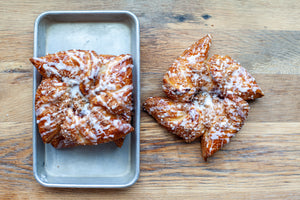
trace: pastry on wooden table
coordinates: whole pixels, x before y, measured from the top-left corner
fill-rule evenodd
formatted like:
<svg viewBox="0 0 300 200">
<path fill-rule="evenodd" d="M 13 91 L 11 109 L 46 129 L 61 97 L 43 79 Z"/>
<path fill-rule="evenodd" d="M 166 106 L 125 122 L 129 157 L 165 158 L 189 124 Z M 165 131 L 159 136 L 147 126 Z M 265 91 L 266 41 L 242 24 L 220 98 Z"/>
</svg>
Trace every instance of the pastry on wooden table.
<svg viewBox="0 0 300 200">
<path fill-rule="evenodd" d="M 94 106 L 95 105 L 101 106 L 113 113 L 118 115 L 122 115 L 129 123 L 131 121 L 132 109 L 132 91 L 133 87 L 132 82 L 132 59 L 130 55 L 121 55 L 102 65 L 95 80 L 95 84 L 92 88 L 90 95 L 90 100 Z"/>
<path fill-rule="evenodd" d="M 149 114 L 155 118 L 158 123 L 165 127 L 168 131 L 177 135 L 182 138 L 187 142 L 191 142 L 202 135 L 202 155 L 205 160 L 231 140 L 229 139 L 233 136 L 240 130 L 247 116 L 249 110 L 249 106 L 247 102 L 241 98 L 236 96 L 230 97 L 220 98 L 215 94 L 211 94 L 204 92 L 197 95 L 192 102 L 188 103 L 182 102 L 176 102 L 167 98 L 159 97 L 151 97 L 146 100 L 144 104 L 144 108 Z"/>
<path fill-rule="evenodd" d="M 130 123 L 132 112 L 132 58 L 129 54 L 119 56 L 107 55 L 98 55 L 93 51 L 73 50 L 54 53 L 40 58 L 31 58 L 30 60 L 42 75 L 43 79 L 36 92 L 36 100 L 35 104 L 37 123 L 42 139 L 45 143 L 50 143 L 57 148 L 68 147 L 80 145 L 94 145 L 114 141 L 120 147 L 122 146 L 125 136 L 134 130 Z"/>
<path fill-rule="evenodd" d="M 237 62 L 228 56 L 213 55 L 209 60 L 207 60 L 209 48 L 211 43 L 211 36 L 207 35 L 195 43 L 189 48 L 185 50 L 183 54 L 178 58 L 175 61 L 164 75 L 163 84 L 163 90 L 169 98 L 183 102 L 190 102 L 199 91 L 205 91 L 223 96 L 232 95 L 236 95 L 241 97 L 245 100 L 251 100 L 262 97 L 264 94 L 260 87 L 257 84 L 253 76 Z"/>
<path fill-rule="evenodd" d="M 246 100 L 253 100 L 260 97 L 264 96 L 262 89 L 258 85 L 254 77 L 244 68 L 237 62 L 230 57 L 226 56 L 214 55 L 209 59 L 207 63 L 208 69 L 214 81 L 217 85 L 219 91 L 222 96 L 230 96 L 235 95 L 240 97 Z"/>
<path fill-rule="evenodd" d="M 208 157 L 212 156 L 216 152 L 220 149 L 226 144 L 229 143 L 230 139 L 241 129 L 247 117 L 250 108 L 248 103 L 240 97 L 236 96 L 226 97 L 223 99 L 215 96 L 213 102 L 214 102 L 207 113 L 208 123 L 209 125 L 206 130 L 201 139 L 202 155 L 204 160 L 206 161 Z"/>
<path fill-rule="evenodd" d="M 208 59 L 208 52 L 211 45 L 211 35 L 206 35 L 183 52 L 168 69 L 163 78 L 163 90 L 167 97 L 151 97 L 146 100 L 144 104 L 144 108 L 149 114 L 155 118 L 158 123 L 165 127 L 168 131 L 181 137 L 185 142 L 191 142 L 200 137 L 201 139 L 202 155 L 205 161 L 222 147 L 229 142 L 232 137 L 240 130 L 248 114 L 249 106 L 246 100 L 252 100 L 264 96 L 263 92 L 256 82 L 253 76 L 235 60 L 228 56 L 215 55 Z"/>
<path fill-rule="evenodd" d="M 211 79 L 210 75 L 204 63 L 208 57 L 208 53 L 211 43 L 211 35 L 207 35 L 196 42 L 189 48 L 184 51 L 181 56 L 176 59 L 165 74 L 163 80 L 163 90 L 169 98 L 183 102 L 190 102 L 196 93 L 200 90 L 212 90 L 214 84 Z"/>
<path fill-rule="evenodd" d="M 168 131 L 177 135 L 184 139 L 187 142 L 191 142 L 202 135 L 205 130 L 205 115 L 203 107 L 198 107 L 197 101 L 194 103 L 176 102 L 167 98 L 159 97 L 149 97 L 143 105 L 145 110 L 152 116 L 155 118 L 158 123 L 165 127 Z"/>
</svg>

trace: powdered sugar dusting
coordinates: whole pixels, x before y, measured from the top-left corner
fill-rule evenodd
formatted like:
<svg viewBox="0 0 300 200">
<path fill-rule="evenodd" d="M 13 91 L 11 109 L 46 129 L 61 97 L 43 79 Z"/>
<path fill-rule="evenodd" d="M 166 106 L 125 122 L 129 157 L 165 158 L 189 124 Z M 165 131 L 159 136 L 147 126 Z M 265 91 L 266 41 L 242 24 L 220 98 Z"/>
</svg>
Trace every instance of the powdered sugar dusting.
<svg viewBox="0 0 300 200">
<path fill-rule="evenodd" d="M 207 35 L 192 45 L 191 47 L 184 51 L 182 55 L 176 59 L 167 72 L 164 77 L 163 89 L 169 98 L 178 100 L 186 102 L 190 102 L 195 94 L 204 87 L 210 87 L 211 83 L 209 75 L 208 77 L 206 71 L 207 70 L 203 70 L 204 61 L 207 59 L 208 51 L 210 47 L 211 43 L 211 36 Z"/>
<path fill-rule="evenodd" d="M 215 55 L 209 59 L 208 64 L 210 70 L 213 78 L 216 82 L 220 90 L 222 96 L 237 95 L 245 100 L 252 100 L 260 97 L 264 95 L 262 91 L 251 74 L 249 74 L 245 68 L 241 67 L 239 63 L 235 61 L 229 56 L 223 56 Z"/>
<path fill-rule="evenodd" d="M 183 54 L 176 59 L 164 76 L 162 89 L 171 100 L 165 98 L 155 97 L 147 99 L 144 105 L 145 109 L 162 125 L 166 127 L 169 131 L 178 135 L 183 138 L 186 142 L 190 142 L 204 133 L 202 139 L 202 148 L 203 156 L 205 160 L 230 140 L 241 128 L 249 110 L 249 104 L 244 100 L 251 100 L 262 97 L 264 93 L 258 85 L 253 77 L 237 62 L 228 56 L 213 55 L 208 61 L 207 59 L 208 51 L 211 44 L 211 36 L 207 35 L 195 43 L 183 52 Z M 202 131 L 195 132 L 200 126 Z M 174 114 L 176 110 L 178 114 Z M 181 116 L 178 116 L 179 112 Z"/>
<path fill-rule="evenodd" d="M 145 101 L 144 106 L 148 113 L 154 117 L 159 123 L 167 128 L 171 132 L 183 138 L 186 142 L 190 142 L 204 134 L 208 133 L 207 137 L 213 140 L 222 134 L 222 137 L 232 137 L 241 126 L 249 109 L 248 104 L 246 101 L 239 99 L 232 100 L 228 98 L 221 99 L 216 95 L 214 95 L 204 92 L 196 96 L 193 102 L 187 103 L 175 102 L 166 98 L 156 97 L 150 97 Z M 211 134 L 217 131 L 219 135 Z"/>
<path fill-rule="evenodd" d="M 196 94 L 201 91 L 206 91 L 210 93 L 218 93 L 220 96 L 237 95 L 241 97 L 245 100 L 252 100 L 260 97 L 264 95 L 254 78 L 249 74 L 245 68 L 241 67 L 241 65 L 228 56 L 213 55 L 208 61 L 206 61 L 209 48 L 211 44 L 211 36 L 207 35 L 195 43 L 190 48 L 186 49 L 180 57 L 176 59 L 164 76 L 163 85 L 163 90 L 169 98 L 185 102 L 191 102 Z"/>
</svg>

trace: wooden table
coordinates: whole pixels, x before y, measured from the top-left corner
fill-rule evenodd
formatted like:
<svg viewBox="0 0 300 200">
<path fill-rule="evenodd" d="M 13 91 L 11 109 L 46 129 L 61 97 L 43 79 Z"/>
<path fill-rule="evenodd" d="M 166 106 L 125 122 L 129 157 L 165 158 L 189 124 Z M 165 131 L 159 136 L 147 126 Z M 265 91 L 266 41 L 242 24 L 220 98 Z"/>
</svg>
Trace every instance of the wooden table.
<svg viewBox="0 0 300 200">
<path fill-rule="evenodd" d="M 0 103 L 0 157 L 0 199 L 145 199 L 267 199 L 300 199 L 300 55 L 300 1 L 216 1 L 162 1 L 158 0 L 137 2 L 133 1 L 59 1 L 11 0 L 0 2 Z M 163 95 L 161 88 L 163 74 L 178 55 L 191 44 L 205 34 L 211 33 L 214 38 L 211 53 L 228 54 L 237 60 L 254 75 L 265 93 L 265 97 L 250 103 L 251 107 L 250 113 L 245 125 L 235 138 L 206 163 L 201 158 L 199 141 L 187 144 L 177 137 L 170 134 L 160 126 L 144 111 L 141 115 L 141 159 L 140 177 L 136 184 L 130 188 L 120 189 L 68 189 L 44 188 L 35 181 L 32 170 L 32 66 L 28 60 L 33 54 L 33 31 L 35 18 L 42 12 L 48 10 L 129 10 L 136 14 L 140 21 L 141 31 L 141 83 L 142 101 L 153 95 Z"/>
</svg>

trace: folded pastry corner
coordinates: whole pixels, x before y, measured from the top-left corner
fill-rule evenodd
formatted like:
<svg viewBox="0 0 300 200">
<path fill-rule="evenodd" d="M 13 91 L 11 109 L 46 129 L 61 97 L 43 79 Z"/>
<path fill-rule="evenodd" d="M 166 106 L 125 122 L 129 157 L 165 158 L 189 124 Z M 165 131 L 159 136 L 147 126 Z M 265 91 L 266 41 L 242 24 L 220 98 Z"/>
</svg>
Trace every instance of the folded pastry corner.
<svg viewBox="0 0 300 200">
<path fill-rule="evenodd" d="M 108 112 L 101 107 L 95 106 L 91 106 L 88 110 L 87 114 L 83 116 L 77 115 L 69 108 L 66 115 L 66 119 L 61 127 L 61 135 L 65 138 L 74 143 L 81 145 L 96 145 L 102 143 L 106 143 L 112 141 L 114 141 L 126 136 L 129 133 L 133 131 L 133 127 L 123 119 L 120 116 L 114 115 Z"/>
<path fill-rule="evenodd" d="M 40 134 L 41 134 L 42 139 L 45 143 L 49 143 L 59 133 L 61 129 L 60 127 L 63 122 L 66 109 L 67 109 L 70 103 L 69 97 L 70 98 L 68 90 L 67 84 L 55 79 L 46 79 L 41 82 L 36 92 L 36 102 L 35 100 L 36 117 Z"/>
<path fill-rule="evenodd" d="M 204 119 L 203 121 L 204 116 L 203 111 L 190 103 L 175 102 L 166 98 L 160 97 L 149 97 L 143 105 L 145 110 L 161 125 L 165 127 L 168 131 L 179 136 L 179 137 L 183 138 L 185 142 L 189 143 L 193 141 L 204 133 L 205 129 L 204 124 Z"/>
<path fill-rule="evenodd" d="M 61 80 L 64 78 L 68 78 L 74 81 L 82 81 L 92 73 L 92 68 L 99 63 L 96 52 L 92 51 L 80 50 L 69 50 L 67 51 L 61 51 L 53 54 L 49 54 L 45 56 L 41 57 L 33 57 L 29 59 L 36 68 L 44 78 L 55 78 Z"/>
<path fill-rule="evenodd" d="M 224 144 L 228 143 L 230 138 L 239 131 L 243 124 L 245 119 L 246 119 L 249 108 L 248 103 L 239 97 L 227 98 L 221 99 L 215 94 L 210 94 L 206 92 L 201 92 L 195 97 L 193 101 L 189 103 L 175 102 L 175 101 L 160 97 L 151 97 L 146 100 L 144 104 L 145 109 L 157 122 L 163 126 L 170 132 L 177 135 L 185 140 L 185 142 L 191 142 L 202 135 L 202 148 L 203 156 L 205 160 L 215 152 L 221 148 Z"/>
<path fill-rule="evenodd" d="M 202 155 L 204 160 L 207 161 L 207 158 L 211 156 L 220 149 L 226 144 L 229 143 L 230 139 L 240 130 L 244 123 L 247 117 L 250 108 L 248 103 L 240 97 L 234 96 L 231 98 L 226 97 L 213 106 L 210 116 L 214 116 L 210 120 L 210 126 L 209 128 L 202 137 L 201 140 Z"/>
<path fill-rule="evenodd" d="M 132 78 L 132 73 L 133 61 L 130 55 L 127 54 L 118 56 L 113 59 L 102 65 L 96 78 L 95 85 L 91 91 L 89 99 L 94 105 L 101 106 L 113 113 L 118 115 L 122 115 L 127 121 L 131 122 L 132 108 L 132 91 L 133 87 Z"/>
<path fill-rule="evenodd" d="M 264 96 L 262 89 L 258 85 L 254 77 L 244 68 L 237 62 L 230 57 L 226 56 L 214 55 L 208 60 L 207 65 L 212 77 L 218 86 L 219 89 L 222 96 L 229 96 L 236 95 L 246 100 L 253 100 L 260 97 Z"/>
<path fill-rule="evenodd" d="M 211 35 L 207 35 L 196 42 L 183 52 L 173 63 L 165 74 L 163 80 L 163 90 L 169 98 L 183 102 L 191 102 L 193 97 L 197 92 L 203 88 L 207 88 L 208 91 L 213 88 L 213 83 L 208 72 L 204 63 L 208 56 L 208 52 L 211 45 Z"/>
<path fill-rule="evenodd" d="M 118 146 L 117 147 L 121 148 L 123 145 L 125 138 L 126 137 L 122 137 L 122 138 L 115 140 L 114 139 L 114 143 Z"/>
<path fill-rule="evenodd" d="M 168 70 L 163 79 L 163 90 L 170 99 L 182 102 L 191 102 L 197 93 L 201 91 L 205 91 L 211 93 L 217 93 L 222 97 L 236 95 L 241 97 L 245 100 L 253 100 L 265 96 L 261 88 L 260 88 L 251 74 L 237 62 L 228 56 L 215 55 L 207 60 L 208 52 L 211 42 L 211 37 L 208 35 L 198 41 L 189 48 L 179 57 L 175 61 Z"/>
</svg>

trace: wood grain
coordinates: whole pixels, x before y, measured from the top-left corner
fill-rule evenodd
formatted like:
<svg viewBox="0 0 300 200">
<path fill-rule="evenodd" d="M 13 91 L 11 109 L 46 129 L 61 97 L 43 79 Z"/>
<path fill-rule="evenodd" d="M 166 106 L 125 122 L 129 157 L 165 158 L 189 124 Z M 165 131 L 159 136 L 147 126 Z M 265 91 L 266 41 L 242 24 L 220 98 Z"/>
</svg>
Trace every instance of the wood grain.
<svg viewBox="0 0 300 200">
<path fill-rule="evenodd" d="M 177 199 L 300 199 L 300 93 L 300 4 L 297 0 L 281 1 L 207 1 L 162 1 L 158 0 L 150 1 L 81 1 L 77 0 L 63 1 L 11 0 L 0 3 L 0 102 L 0 199 Z M 35 18 L 41 13 L 48 10 L 129 10 L 136 14 L 140 21 L 141 35 L 141 73 L 142 103 L 147 97 L 155 95 L 164 96 L 161 87 L 163 74 L 176 57 L 193 42 L 209 32 L 213 35 L 213 44 L 210 54 L 227 54 L 237 60 L 254 75 L 266 94 L 264 98 L 250 103 L 251 109 L 246 124 L 233 140 L 206 163 L 201 158 L 199 141 L 187 144 L 177 137 L 169 133 L 159 125 L 143 110 L 141 116 L 141 169 L 139 181 L 131 188 L 106 190 L 102 189 L 78 189 L 44 188 L 35 181 L 32 172 L 32 66 L 27 59 L 33 55 L 33 30 Z"/>
</svg>

